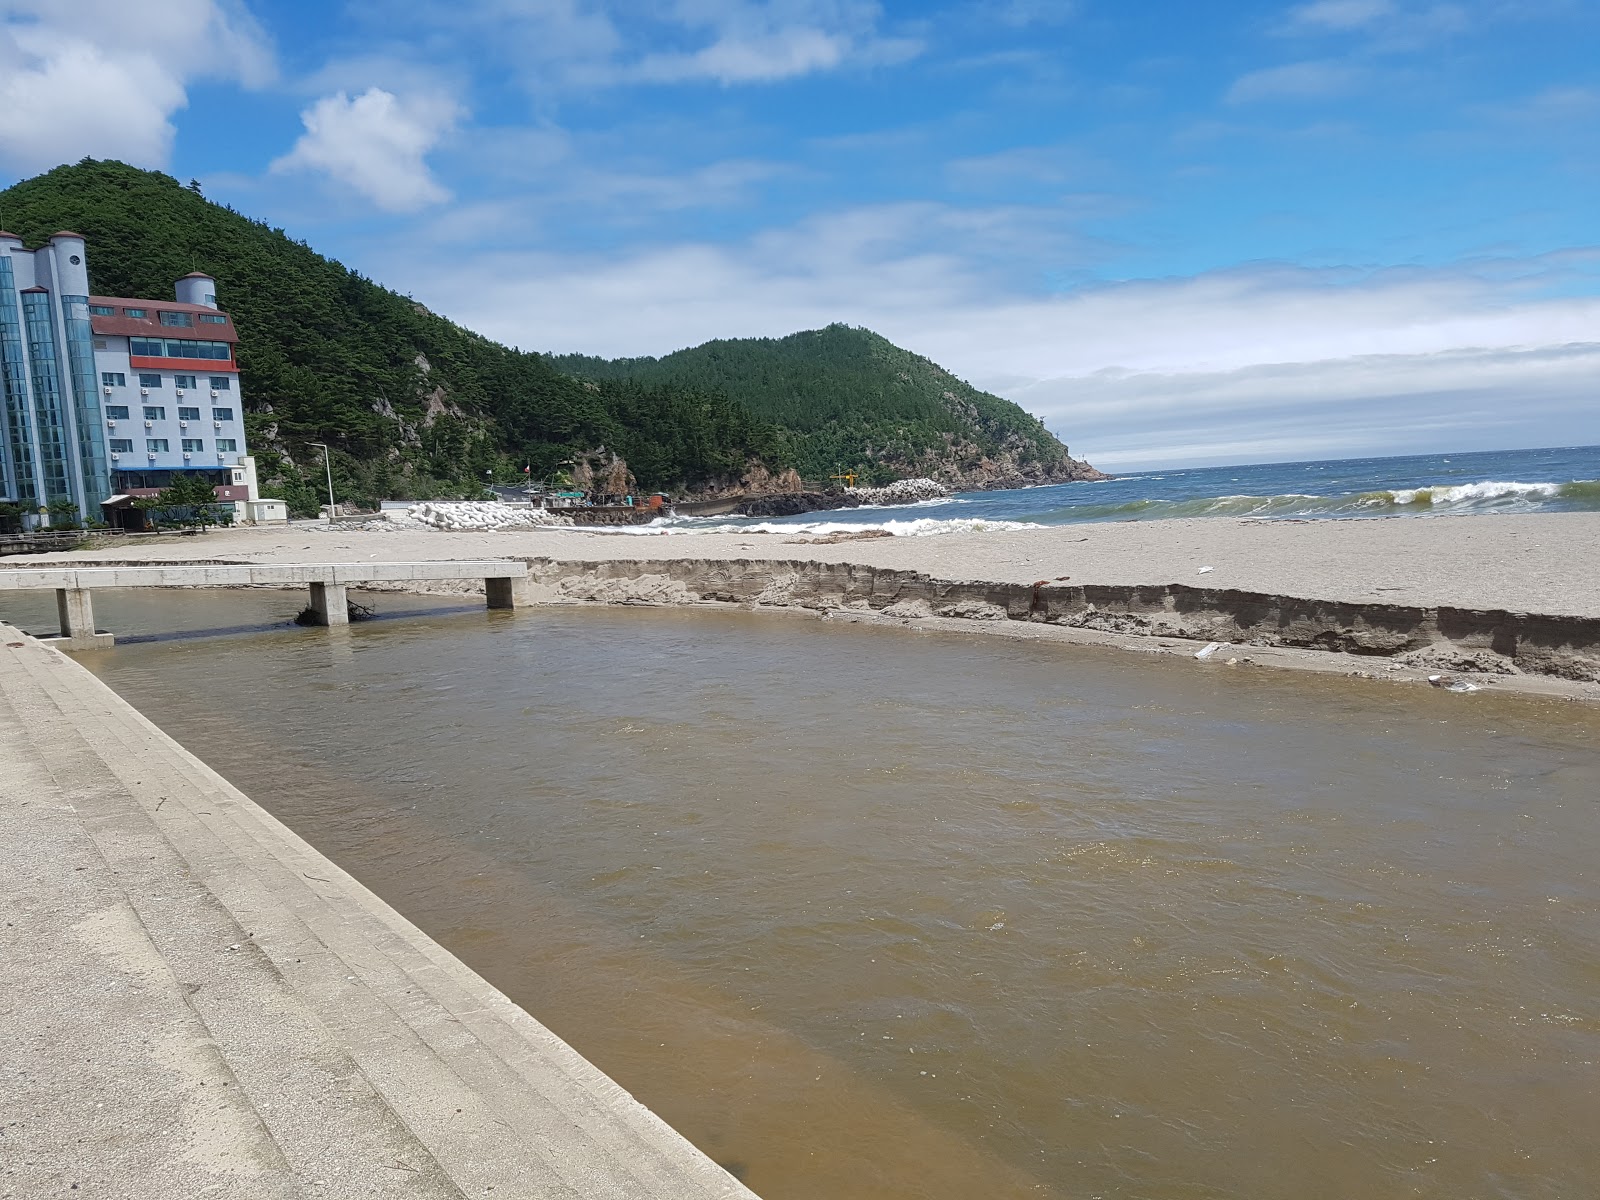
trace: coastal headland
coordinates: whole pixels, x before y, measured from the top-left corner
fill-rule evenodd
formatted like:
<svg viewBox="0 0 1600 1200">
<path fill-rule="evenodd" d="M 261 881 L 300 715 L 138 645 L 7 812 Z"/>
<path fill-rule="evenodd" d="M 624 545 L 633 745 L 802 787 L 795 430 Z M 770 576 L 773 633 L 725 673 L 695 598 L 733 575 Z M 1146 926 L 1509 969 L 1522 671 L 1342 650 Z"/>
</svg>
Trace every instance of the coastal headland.
<svg viewBox="0 0 1600 1200">
<path fill-rule="evenodd" d="M 192 538 L 118 545 L 92 551 L 9 559 L 7 565 L 188 562 L 253 563 L 510 557 L 530 562 L 531 601 L 548 603 L 735 604 L 810 610 L 833 618 L 895 620 L 909 625 L 1060 638 L 1189 655 L 1213 640 L 1224 645 L 1209 658 L 1219 663 L 1277 665 L 1415 680 L 1446 672 L 1498 689 L 1543 692 L 1600 700 L 1600 561 L 1573 549 L 1600 541 L 1600 513 L 1555 513 L 1410 520 L 1272 522 L 1200 520 L 1075 525 L 913 537 L 825 538 L 777 533 L 599 534 L 570 529 L 501 530 L 493 533 L 353 530 L 335 525 L 217 531 L 198 548 Z M 448 584 L 410 590 L 461 590 L 472 585 Z"/>
</svg>

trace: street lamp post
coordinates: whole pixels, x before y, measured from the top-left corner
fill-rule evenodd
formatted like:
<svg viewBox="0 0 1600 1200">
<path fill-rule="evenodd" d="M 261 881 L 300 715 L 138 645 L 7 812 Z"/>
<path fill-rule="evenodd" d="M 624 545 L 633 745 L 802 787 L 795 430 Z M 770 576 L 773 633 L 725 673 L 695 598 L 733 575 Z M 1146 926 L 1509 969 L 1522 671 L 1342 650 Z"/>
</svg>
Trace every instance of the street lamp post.
<svg viewBox="0 0 1600 1200">
<path fill-rule="evenodd" d="M 333 486 L 331 476 L 331 450 L 326 444 L 312 442 L 307 444 L 324 449 L 325 465 L 327 476 L 327 483 L 329 499 L 329 524 L 333 524 L 335 512 L 335 506 Z"/>
</svg>

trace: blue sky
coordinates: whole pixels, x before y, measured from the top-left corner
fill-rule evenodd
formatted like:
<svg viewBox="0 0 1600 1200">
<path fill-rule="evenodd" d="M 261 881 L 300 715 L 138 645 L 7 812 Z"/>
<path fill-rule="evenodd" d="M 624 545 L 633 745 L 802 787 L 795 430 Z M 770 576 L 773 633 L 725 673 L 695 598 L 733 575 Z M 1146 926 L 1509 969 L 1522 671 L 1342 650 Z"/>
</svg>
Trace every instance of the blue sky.
<svg viewBox="0 0 1600 1200">
<path fill-rule="evenodd" d="M 1146 0 L 992 0 L 934 5 L 846 0 L 376 0 L 276 3 L 250 0 L 0 0 L 0 182 L 90 154 L 165 169 L 472 328 L 528 349 L 657 354 L 717 336 L 776 335 L 837 320 L 868 326 L 1039 413 L 1076 451 L 1109 468 L 1600 441 L 1600 5 L 1591 0 L 1323 0 L 1195 4 Z"/>
</svg>

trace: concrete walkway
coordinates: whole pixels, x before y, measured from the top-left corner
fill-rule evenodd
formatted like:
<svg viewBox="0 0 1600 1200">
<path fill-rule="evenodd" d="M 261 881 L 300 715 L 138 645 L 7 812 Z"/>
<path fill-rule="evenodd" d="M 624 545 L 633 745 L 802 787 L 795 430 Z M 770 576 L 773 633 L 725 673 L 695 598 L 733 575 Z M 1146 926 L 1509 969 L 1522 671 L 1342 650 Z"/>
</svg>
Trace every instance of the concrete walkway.
<svg viewBox="0 0 1600 1200">
<path fill-rule="evenodd" d="M 0 1020 L 0 1198 L 109 1197 L 131 1200 L 438 1197 L 751 1199 L 751 1193 L 535 1020 L 150 723 L 67 656 L 0 625 Z"/>
</svg>

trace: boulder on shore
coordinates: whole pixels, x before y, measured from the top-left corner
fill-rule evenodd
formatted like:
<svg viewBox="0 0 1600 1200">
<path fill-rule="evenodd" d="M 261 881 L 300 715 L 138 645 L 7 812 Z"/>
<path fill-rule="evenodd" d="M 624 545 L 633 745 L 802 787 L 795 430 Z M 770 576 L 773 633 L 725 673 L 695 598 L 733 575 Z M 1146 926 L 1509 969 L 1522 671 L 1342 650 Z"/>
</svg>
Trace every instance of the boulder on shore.
<svg viewBox="0 0 1600 1200">
<path fill-rule="evenodd" d="M 847 494 L 856 498 L 860 504 L 878 506 L 904 505 L 950 496 L 950 489 L 932 479 L 923 477 L 899 480 L 882 487 L 870 488 L 847 488 Z"/>
</svg>

